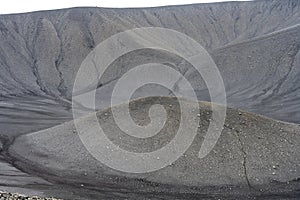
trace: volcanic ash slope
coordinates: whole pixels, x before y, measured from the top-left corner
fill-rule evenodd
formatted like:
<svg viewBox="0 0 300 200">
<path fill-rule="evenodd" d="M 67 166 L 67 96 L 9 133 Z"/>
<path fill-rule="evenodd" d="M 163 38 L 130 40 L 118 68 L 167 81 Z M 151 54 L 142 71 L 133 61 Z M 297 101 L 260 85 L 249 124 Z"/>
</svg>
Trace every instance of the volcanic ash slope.
<svg viewBox="0 0 300 200">
<path fill-rule="evenodd" d="M 211 116 L 211 107 L 209 103 L 200 102 L 200 120 L 196 136 L 190 148 L 174 163 L 160 170 L 145 174 L 136 174 L 122 173 L 109 168 L 102 164 L 90 155 L 80 140 L 73 121 L 49 129 L 18 137 L 9 150 L 10 154 L 19 160 L 16 164 L 22 168 L 37 173 L 50 179 L 81 184 L 86 183 L 95 186 L 100 183 L 123 185 L 127 187 L 136 187 L 135 181 L 150 182 L 161 184 L 183 185 L 200 187 L 209 186 L 238 185 L 247 187 L 269 184 L 273 182 L 288 182 L 296 180 L 300 177 L 299 167 L 300 163 L 300 149 L 299 145 L 300 139 L 300 126 L 277 121 L 257 115 L 230 108 L 227 109 L 227 118 L 221 136 L 213 150 L 203 159 L 198 159 L 198 153 L 206 133 Z M 156 135 L 149 139 L 139 139 L 134 140 L 123 133 L 116 127 L 111 114 L 111 109 L 104 110 L 97 113 L 99 121 L 108 138 L 122 148 L 137 152 L 151 152 L 166 145 L 174 136 L 178 128 L 181 114 L 178 101 L 174 98 L 164 97 L 151 97 L 132 101 L 129 103 L 132 119 L 141 126 L 150 122 L 148 112 L 151 105 L 160 104 L 165 107 L 168 117 L 163 129 Z M 188 101 L 182 101 L 188 109 L 183 112 L 190 112 L 196 115 L 199 111 L 195 105 Z M 87 129 L 95 128 L 91 125 L 91 115 L 80 119 Z M 118 111 L 124 109 L 126 105 L 117 106 Z M 159 118 L 158 113 L 150 113 L 155 117 Z M 188 135 L 191 130 L 187 129 L 186 134 Z M 125 181 L 120 181 L 123 176 Z"/>
</svg>

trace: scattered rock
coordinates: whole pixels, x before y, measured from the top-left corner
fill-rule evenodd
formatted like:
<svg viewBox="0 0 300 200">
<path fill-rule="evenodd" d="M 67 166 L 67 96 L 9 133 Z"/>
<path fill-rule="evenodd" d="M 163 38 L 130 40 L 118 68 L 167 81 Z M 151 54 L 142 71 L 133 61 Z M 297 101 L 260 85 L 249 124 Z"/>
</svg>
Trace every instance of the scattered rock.
<svg viewBox="0 0 300 200">
<path fill-rule="evenodd" d="M 61 200 L 63 199 L 51 198 L 44 198 L 36 196 L 33 196 L 31 197 L 20 194 L 14 194 L 6 192 L 1 192 L 0 190 L 0 200 Z"/>
</svg>

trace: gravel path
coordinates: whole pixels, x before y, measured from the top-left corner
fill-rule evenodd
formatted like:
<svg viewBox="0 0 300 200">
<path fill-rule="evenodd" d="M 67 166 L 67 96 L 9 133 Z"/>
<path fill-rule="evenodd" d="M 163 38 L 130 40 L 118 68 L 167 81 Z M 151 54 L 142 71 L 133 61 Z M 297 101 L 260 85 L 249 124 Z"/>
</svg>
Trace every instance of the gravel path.
<svg viewBox="0 0 300 200">
<path fill-rule="evenodd" d="M 18 194 L 13 194 L 6 192 L 1 192 L 0 190 L 0 200 L 61 200 L 63 199 L 49 198 L 44 198 L 36 196 L 29 197 L 24 195 Z"/>
</svg>

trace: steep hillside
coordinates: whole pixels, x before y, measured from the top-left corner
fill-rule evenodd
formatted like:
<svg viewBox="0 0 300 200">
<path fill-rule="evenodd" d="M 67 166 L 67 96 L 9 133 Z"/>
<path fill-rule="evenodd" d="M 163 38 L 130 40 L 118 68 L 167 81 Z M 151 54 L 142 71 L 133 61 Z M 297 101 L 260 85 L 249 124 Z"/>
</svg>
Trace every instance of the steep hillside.
<svg viewBox="0 0 300 200">
<path fill-rule="evenodd" d="M 74 78 L 81 63 L 87 54 L 100 42 L 118 32 L 137 27 L 146 27 L 150 26 L 170 28 L 185 33 L 199 42 L 209 50 L 221 47 L 224 45 L 257 37 L 298 24 L 300 18 L 299 14 L 300 2 L 296 0 L 283 1 L 279 0 L 268 1 L 241 2 L 165 7 L 160 8 L 128 9 L 79 8 L 14 15 L 0 15 L 0 81 L 0 95 L 9 96 L 28 94 L 46 95 L 58 98 L 65 98 L 70 99 Z"/>
<path fill-rule="evenodd" d="M 213 54 L 225 82 L 228 103 L 232 106 L 244 109 L 253 112 L 266 115 L 280 120 L 300 123 L 299 105 L 300 91 L 300 33 L 300 26 L 292 28 L 249 41 L 215 50 Z"/>
</svg>

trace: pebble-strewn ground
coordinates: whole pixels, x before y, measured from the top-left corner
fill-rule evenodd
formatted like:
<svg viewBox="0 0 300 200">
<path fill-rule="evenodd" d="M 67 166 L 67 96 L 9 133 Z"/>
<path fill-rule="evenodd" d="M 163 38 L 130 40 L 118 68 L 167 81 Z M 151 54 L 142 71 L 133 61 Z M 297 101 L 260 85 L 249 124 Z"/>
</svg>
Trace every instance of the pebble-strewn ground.
<svg viewBox="0 0 300 200">
<path fill-rule="evenodd" d="M 219 68 L 225 86 L 228 105 L 237 108 L 287 122 L 300 123 L 300 109 L 299 105 L 300 85 L 300 0 L 262 0 L 260 1 L 222 3 L 154 8 L 124 9 L 79 8 L 10 15 L 0 15 L 0 141 L 0 190 L 48 197 L 55 196 L 67 199 L 93 200 L 100 199 L 250 199 L 249 195 L 261 199 L 299 199 L 300 195 L 300 134 L 300 126 L 278 122 L 258 116 L 232 109 L 228 109 L 226 125 L 214 150 L 204 159 L 199 160 L 198 153 L 211 119 L 204 108 L 201 112 L 197 137 L 186 154 L 173 164 L 156 173 L 127 176 L 111 170 L 97 162 L 85 149 L 72 122 L 63 123 L 72 120 L 71 99 L 76 76 L 82 62 L 95 47 L 109 37 L 126 30 L 144 27 L 157 27 L 171 29 L 185 34 L 201 44 L 209 52 Z M 167 51 L 149 48 L 145 48 L 125 54 L 115 60 L 104 73 L 99 82 L 93 81 L 97 87 L 95 102 L 97 110 L 107 109 L 111 105 L 110 96 L 117 81 L 127 72 L 135 67 L 148 63 L 154 63 L 166 65 L 179 72 L 193 87 L 199 100 L 210 101 L 208 89 L 203 78 L 192 65 L 179 55 Z M 129 143 L 131 138 L 120 132 L 111 115 L 101 115 L 101 120 L 112 139 L 127 149 L 137 152 L 149 152 L 161 148 L 175 136 L 182 115 L 173 107 L 168 107 L 169 102 L 165 101 L 173 120 L 168 122 L 162 132 L 149 140 L 139 139 L 134 143 Z M 148 96 L 172 96 L 169 90 L 148 84 L 134 92 L 132 99 Z M 145 102 L 139 101 L 133 116 L 136 122 L 148 123 L 148 109 L 152 101 Z M 179 94 L 188 94 L 180 76 L 172 87 Z M 43 199 L 43 198 L 6 195 L 0 193 L 0 199 Z M 183 42 L 176 37 L 173 42 L 160 41 L 167 46 Z M 81 122 L 91 131 L 90 120 Z M 115 45 L 107 46 L 107 53 L 113 52 Z M 90 86 L 86 85 L 82 92 L 90 92 Z M 158 37 L 154 37 L 149 40 L 159 44 Z M 128 85 L 136 83 L 133 78 Z M 147 76 L 158 76 L 156 72 Z M 98 72 L 96 67 L 91 73 Z M 117 94 L 122 100 L 123 94 Z"/>
<path fill-rule="evenodd" d="M 6 192 L 1 192 L 0 190 L 0 200 L 61 200 L 63 199 L 49 198 L 44 198 L 36 196 L 29 197 L 24 195 L 18 194 L 13 194 Z"/>
</svg>

